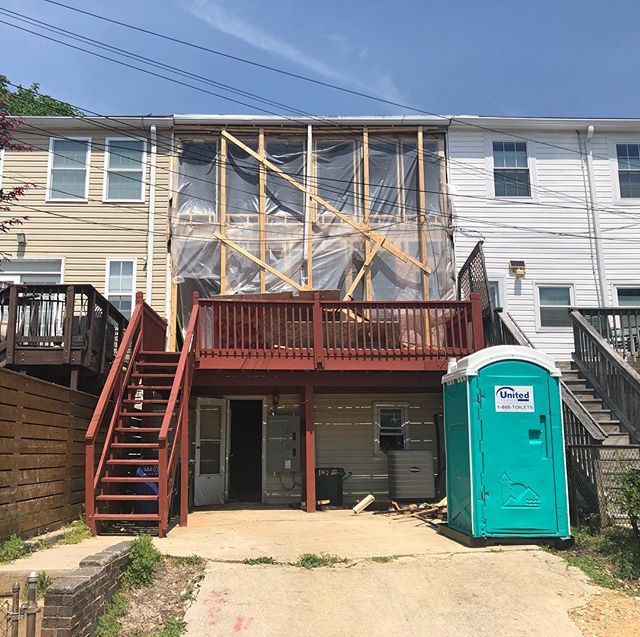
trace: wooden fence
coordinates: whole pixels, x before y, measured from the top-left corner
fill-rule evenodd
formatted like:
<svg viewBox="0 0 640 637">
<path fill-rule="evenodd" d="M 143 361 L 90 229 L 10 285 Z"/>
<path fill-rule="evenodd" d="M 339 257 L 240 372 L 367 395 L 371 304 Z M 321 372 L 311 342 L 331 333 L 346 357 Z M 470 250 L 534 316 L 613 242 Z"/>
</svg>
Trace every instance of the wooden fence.
<svg viewBox="0 0 640 637">
<path fill-rule="evenodd" d="M 84 502 L 84 438 L 97 398 L 93 396 L 0 368 L 0 540 L 14 533 L 24 538 L 57 528 L 79 516 Z"/>
</svg>

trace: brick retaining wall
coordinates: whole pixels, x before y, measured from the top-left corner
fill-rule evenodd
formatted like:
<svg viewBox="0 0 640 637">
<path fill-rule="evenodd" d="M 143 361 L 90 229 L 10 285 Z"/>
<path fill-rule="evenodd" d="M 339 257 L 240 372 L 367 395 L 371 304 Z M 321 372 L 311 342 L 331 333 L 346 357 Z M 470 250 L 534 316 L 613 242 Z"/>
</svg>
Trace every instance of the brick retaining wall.
<svg viewBox="0 0 640 637">
<path fill-rule="evenodd" d="M 81 561 L 79 567 L 68 575 L 55 580 L 53 584 L 46 590 L 44 605 L 41 637 L 90 637 L 94 635 L 98 618 L 103 614 L 107 605 L 119 588 L 122 576 L 129 562 L 129 554 L 130 542 L 122 542 Z"/>
</svg>

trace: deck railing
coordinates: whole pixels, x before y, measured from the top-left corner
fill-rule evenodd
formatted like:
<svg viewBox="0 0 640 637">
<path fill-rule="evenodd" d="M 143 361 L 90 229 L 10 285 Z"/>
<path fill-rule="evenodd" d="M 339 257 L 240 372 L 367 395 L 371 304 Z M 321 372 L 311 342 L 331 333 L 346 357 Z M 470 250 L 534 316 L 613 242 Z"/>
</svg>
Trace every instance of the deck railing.
<svg viewBox="0 0 640 637">
<path fill-rule="evenodd" d="M 622 358 L 633 363 L 640 361 L 640 307 L 608 307 L 604 308 L 580 308 L 579 311 L 582 317 Z"/>
<path fill-rule="evenodd" d="M 469 301 L 380 302 L 336 301 L 321 300 L 318 295 L 312 300 L 286 299 L 252 300 L 232 299 L 201 299 L 197 334 L 196 357 L 201 366 L 228 368 L 255 367 L 278 369 L 376 369 L 376 363 L 383 363 L 385 369 L 439 369 L 445 367 L 447 358 L 464 356 L 484 347 L 480 298 L 474 293 Z"/>
<path fill-rule="evenodd" d="M 94 288 L 88 285 L 12 285 L 0 290 L 0 359 L 7 365 L 23 366 L 38 365 L 70 365 L 86 368 L 100 375 L 106 374 L 114 358 L 127 324 L 126 318 Z"/>
</svg>

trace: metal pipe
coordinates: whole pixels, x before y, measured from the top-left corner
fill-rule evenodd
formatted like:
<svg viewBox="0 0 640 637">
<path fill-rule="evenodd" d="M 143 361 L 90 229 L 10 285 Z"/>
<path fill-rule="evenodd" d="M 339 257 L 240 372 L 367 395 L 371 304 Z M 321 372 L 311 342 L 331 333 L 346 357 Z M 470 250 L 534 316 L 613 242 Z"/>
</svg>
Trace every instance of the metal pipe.
<svg viewBox="0 0 640 637">
<path fill-rule="evenodd" d="M 149 189 L 148 218 L 147 241 L 146 264 L 146 300 L 149 305 L 152 305 L 153 276 L 154 242 L 155 216 L 156 182 L 157 152 L 157 133 L 156 124 L 150 126 L 150 166 Z"/>
<path fill-rule="evenodd" d="M 36 633 L 37 594 L 37 589 L 38 575 L 34 570 L 27 578 L 27 601 L 25 609 L 26 619 L 26 633 L 27 637 L 35 637 Z"/>
<path fill-rule="evenodd" d="M 601 231 L 594 180 L 593 157 L 591 143 L 595 130 L 593 125 L 588 125 L 586 136 L 583 143 L 585 148 L 587 171 L 587 178 L 589 194 L 589 210 L 592 222 L 596 260 L 596 267 L 598 283 L 598 302 L 600 307 L 606 307 L 608 304 L 608 293 L 606 271 L 604 259 L 602 238 Z"/>
</svg>

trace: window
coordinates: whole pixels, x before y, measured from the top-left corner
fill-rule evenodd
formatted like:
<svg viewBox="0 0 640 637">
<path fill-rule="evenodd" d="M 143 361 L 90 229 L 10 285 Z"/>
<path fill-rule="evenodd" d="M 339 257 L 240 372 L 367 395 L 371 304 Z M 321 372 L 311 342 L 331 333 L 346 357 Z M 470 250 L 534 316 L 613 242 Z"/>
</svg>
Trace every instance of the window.
<svg viewBox="0 0 640 637">
<path fill-rule="evenodd" d="M 621 198 L 640 198 L 640 144 L 616 144 L 618 168 L 618 174 Z"/>
<path fill-rule="evenodd" d="M 616 287 L 617 301 L 619 306 L 627 306 L 640 307 L 640 287 Z"/>
<path fill-rule="evenodd" d="M 50 142 L 49 173 L 47 195 L 49 200 L 71 201 L 76 200 L 86 200 L 88 196 L 88 173 L 90 149 L 90 138 L 58 139 L 52 138 Z"/>
<path fill-rule="evenodd" d="M 125 317 L 130 318 L 132 312 L 135 284 L 135 260 L 108 260 L 107 265 L 107 274 L 106 297 Z"/>
<path fill-rule="evenodd" d="M 144 196 L 145 140 L 121 138 L 108 138 L 106 142 L 104 199 L 108 201 L 142 201 Z"/>
<path fill-rule="evenodd" d="M 573 303 L 573 291 L 571 286 L 557 285 L 538 286 L 538 294 L 539 326 L 543 328 L 562 328 L 571 326 L 569 311 Z"/>
<path fill-rule="evenodd" d="M 489 291 L 489 295 L 492 308 L 504 308 L 504 303 L 503 284 L 502 280 L 489 280 L 488 283 Z"/>
<path fill-rule="evenodd" d="M 406 405 L 396 405 L 376 404 L 374 408 L 375 416 L 375 430 L 376 434 L 375 445 L 375 451 L 385 453 L 392 450 L 400 450 L 405 449 L 408 439 L 408 409 Z"/>
<path fill-rule="evenodd" d="M 495 197 L 530 197 L 530 178 L 526 142 L 493 142 Z"/>
<path fill-rule="evenodd" d="M 62 259 L 11 259 L 1 263 L 0 268 L 0 287 L 2 287 L 2 280 L 6 283 L 37 284 L 58 284 L 62 282 Z"/>
</svg>

